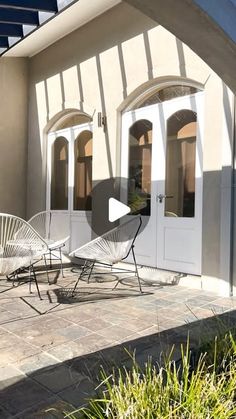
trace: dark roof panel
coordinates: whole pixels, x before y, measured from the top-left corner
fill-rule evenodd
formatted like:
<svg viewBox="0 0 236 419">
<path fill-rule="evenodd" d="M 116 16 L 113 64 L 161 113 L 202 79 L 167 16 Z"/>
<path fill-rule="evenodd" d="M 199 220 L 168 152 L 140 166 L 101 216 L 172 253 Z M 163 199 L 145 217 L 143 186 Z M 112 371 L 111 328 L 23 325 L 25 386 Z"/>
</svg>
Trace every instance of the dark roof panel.
<svg viewBox="0 0 236 419">
<path fill-rule="evenodd" d="M 23 10 L 38 11 L 52 12 L 56 13 L 58 11 L 57 4 L 57 0 L 0 0 L 0 7 L 2 8 Z"/>
<path fill-rule="evenodd" d="M 64 9 L 79 0 L 67 0 L 63 1 L 59 0 L 0 0 L 0 55 L 4 54 L 12 45 L 19 42 L 31 32 L 39 27 Z"/>
<path fill-rule="evenodd" d="M 21 25 L 25 24 L 34 25 L 38 25 L 39 21 L 38 12 L 26 11 L 15 9 L 11 9 L 1 8 L 0 6 L 0 22 L 5 22 L 11 24 L 17 24 Z"/>
</svg>

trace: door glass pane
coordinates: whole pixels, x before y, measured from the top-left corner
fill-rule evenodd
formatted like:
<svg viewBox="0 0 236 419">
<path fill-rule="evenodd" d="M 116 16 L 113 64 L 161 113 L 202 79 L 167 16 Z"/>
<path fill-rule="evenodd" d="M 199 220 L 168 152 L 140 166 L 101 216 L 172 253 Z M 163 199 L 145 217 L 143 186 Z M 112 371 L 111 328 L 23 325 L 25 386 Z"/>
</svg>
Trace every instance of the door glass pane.
<svg viewBox="0 0 236 419">
<path fill-rule="evenodd" d="M 197 116 L 193 111 L 187 110 L 181 110 L 172 115 L 167 122 L 167 134 L 166 157 L 166 169 L 165 192 L 167 196 L 165 200 L 165 216 L 194 217 L 195 197 L 195 171 L 196 149 L 196 130 Z"/>
<path fill-rule="evenodd" d="M 68 141 L 63 137 L 58 137 L 55 141 L 52 146 L 51 176 L 51 209 L 56 210 L 68 210 Z"/>
<path fill-rule="evenodd" d="M 150 121 L 146 120 L 139 120 L 133 124 L 129 131 L 129 171 L 128 194 L 128 204 L 131 208 L 131 213 L 134 214 L 150 215 L 151 184 L 151 165 L 152 143 L 152 125 Z"/>
<path fill-rule="evenodd" d="M 91 189 L 92 191 L 92 132 L 88 130 L 84 130 L 78 137 L 75 142 L 75 168 L 74 191 L 74 210 L 91 210 L 92 208 Z"/>
</svg>

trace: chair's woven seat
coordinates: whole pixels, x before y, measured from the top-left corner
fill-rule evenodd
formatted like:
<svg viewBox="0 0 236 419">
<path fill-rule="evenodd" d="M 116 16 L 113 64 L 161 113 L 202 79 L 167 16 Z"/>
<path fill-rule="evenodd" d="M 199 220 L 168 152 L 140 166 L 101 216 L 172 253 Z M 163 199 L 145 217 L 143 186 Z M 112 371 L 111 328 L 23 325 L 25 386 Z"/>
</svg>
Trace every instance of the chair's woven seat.
<svg viewBox="0 0 236 419">
<path fill-rule="evenodd" d="M 56 215 L 53 211 L 43 211 L 36 214 L 28 220 L 29 223 L 37 232 L 44 240 L 48 246 L 47 252 L 45 252 L 44 257 L 45 265 L 47 273 L 48 281 L 49 283 L 48 268 L 47 260 L 50 259 L 50 268 L 52 268 L 52 260 L 59 260 L 61 265 L 61 272 L 63 277 L 64 275 L 63 271 L 62 254 L 62 248 L 66 246 L 66 244 L 69 240 L 70 236 L 70 228 L 69 217 L 67 217 L 67 222 L 62 225 L 59 218 L 57 213 Z"/>
<path fill-rule="evenodd" d="M 141 226 L 142 221 L 140 217 L 132 217 L 126 222 L 100 236 L 81 247 L 71 252 L 69 256 L 84 259 L 85 261 L 82 271 L 76 283 L 72 294 L 74 293 L 79 280 L 84 276 L 88 276 L 88 282 L 92 273 L 93 267 L 96 262 L 100 263 L 105 263 L 109 265 L 113 265 L 127 258 L 131 251 L 132 251 L 133 260 L 135 265 L 135 270 L 131 272 L 137 276 L 139 284 L 140 292 L 142 292 L 134 251 L 134 243 Z M 91 266 L 88 266 L 88 261 L 91 261 Z"/>
<path fill-rule="evenodd" d="M 84 259 L 90 259 L 96 261 L 105 261 L 111 264 L 117 263 L 126 257 L 130 249 L 132 243 L 135 238 L 137 230 L 139 227 L 140 221 L 140 217 L 135 217 L 115 228 L 109 231 L 101 236 L 96 238 L 88 243 L 72 252 L 71 252 L 70 256 L 73 256 Z"/>
<path fill-rule="evenodd" d="M 47 245 L 44 241 L 38 234 L 27 222 L 20 218 L 9 214 L 2 214 L 0 216 L 0 275 L 10 276 L 9 275 L 13 274 L 13 278 L 19 269 L 28 268 L 32 269 L 32 265 L 37 258 L 41 258 L 43 253 L 48 249 Z M 36 277 L 34 274 L 33 280 L 35 281 L 39 296 L 41 299 Z M 29 275 L 30 284 L 32 279 Z"/>
</svg>

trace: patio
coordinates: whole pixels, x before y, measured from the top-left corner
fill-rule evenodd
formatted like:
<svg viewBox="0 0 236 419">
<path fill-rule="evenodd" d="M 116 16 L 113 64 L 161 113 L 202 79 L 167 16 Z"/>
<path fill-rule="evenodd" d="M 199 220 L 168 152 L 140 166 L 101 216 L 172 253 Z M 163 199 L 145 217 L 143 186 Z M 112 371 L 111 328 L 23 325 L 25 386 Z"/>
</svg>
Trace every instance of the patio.
<svg viewBox="0 0 236 419">
<path fill-rule="evenodd" d="M 69 298 L 65 289 L 71 289 L 78 276 L 69 265 L 65 270 L 65 278 L 60 277 L 57 270 L 50 272 L 51 285 L 48 285 L 45 273 L 38 271 L 38 281 L 43 298 L 41 302 L 33 286 L 33 294 L 29 294 L 27 284 L 12 288 L 10 283 L 3 279 L 0 283 L 0 297 L 1 301 L 0 312 L 0 414 L 1 418 L 53 418 L 55 413 L 43 413 L 50 407 L 60 407 L 65 410 L 69 410 L 68 405 L 80 406 L 93 393 L 98 381 L 101 365 L 108 370 L 113 366 L 127 364 L 132 361 L 124 348 L 125 346 L 131 353 L 135 350 L 137 360 L 142 363 L 150 356 L 158 360 L 162 351 L 176 345 L 175 356 L 178 360 L 180 343 L 185 343 L 189 332 L 192 346 L 197 346 L 200 339 L 212 336 L 221 327 L 229 328 L 235 321 L 236 298 L 221 298 L 214 294 L 192 289 L 169 283 L 155 284 L 148 281 L 143 285 L 144 294 L 140 295 L 135 281 L 128 280 L 121 284 L 113 292 L 114 280 L 110 277 L 97 277 L 88 285 L 84 282 L 80 283 L 75 298 Z"/>
</svg>

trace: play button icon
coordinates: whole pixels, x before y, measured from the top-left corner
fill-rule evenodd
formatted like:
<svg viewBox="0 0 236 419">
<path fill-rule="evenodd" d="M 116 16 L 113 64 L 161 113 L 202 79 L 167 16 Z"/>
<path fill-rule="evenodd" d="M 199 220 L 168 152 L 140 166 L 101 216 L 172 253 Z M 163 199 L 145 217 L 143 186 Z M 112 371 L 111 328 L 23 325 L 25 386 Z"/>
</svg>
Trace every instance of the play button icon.
<svg viewBox="0 0 236 419">
<path fill-rule="evenodd" d="M 90 195 L 87 199 L 85 211 L 88 225 L 92 228 L 92 238 L 100 236 L 112 230 L 121 224 L 138 215 L 142 216 L 145 210 L 145 202 L 147 206 L 147 214 L 150 207 L 148 207 L 150 200 L 145 200 L 139 191 L 130 195 L 128 189 L 127 179 L 119 177 L 113 177 L 103 180 L 97 180 L 93 182 L 93 187 Z M 147 216 L 142 218 L 142 224 L 138 234 L 140 234 L 148 223 L 150 217 Z M 119 237 L 119 240 L 125 240 L 125 238 Z"/>
<path fill-rule="evenodd" d="M 109 207 L 108 216 L 109 222 L 113 222 L 121 218 L 131 212 L 131 208 L 114 198 L 109 198 Z"/>
</svg>

